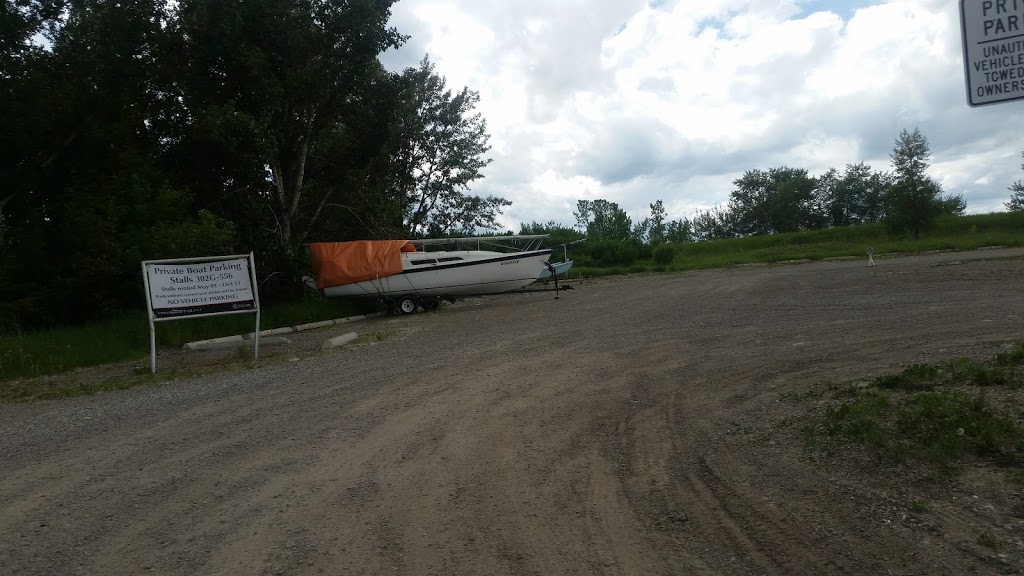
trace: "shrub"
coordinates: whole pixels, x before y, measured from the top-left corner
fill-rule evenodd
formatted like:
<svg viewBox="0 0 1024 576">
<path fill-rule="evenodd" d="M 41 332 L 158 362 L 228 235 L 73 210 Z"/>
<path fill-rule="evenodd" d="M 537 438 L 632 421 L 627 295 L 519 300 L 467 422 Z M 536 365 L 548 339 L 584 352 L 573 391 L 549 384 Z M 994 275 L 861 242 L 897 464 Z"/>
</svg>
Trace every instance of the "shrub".
<svg viewBox="0 0 1024 576">
<path fill-rule="evenodd" d="M 590 260 L 597 266 L 606 267 L 627 267 L 633 264 L 637 259 L 638 255 L 636 245 L 630 241 L 612 241 L 606 240 L 589 243 L 585 246 L 585 251 Z"/>
<path fill-rule="evenodd" d="M 657 246 L 653 250 L 653 260 L 655 264 L 664 266 L 673 263 L 675 256 L 675 248 L 670 244 L 662 244 Z"/>
</svg>

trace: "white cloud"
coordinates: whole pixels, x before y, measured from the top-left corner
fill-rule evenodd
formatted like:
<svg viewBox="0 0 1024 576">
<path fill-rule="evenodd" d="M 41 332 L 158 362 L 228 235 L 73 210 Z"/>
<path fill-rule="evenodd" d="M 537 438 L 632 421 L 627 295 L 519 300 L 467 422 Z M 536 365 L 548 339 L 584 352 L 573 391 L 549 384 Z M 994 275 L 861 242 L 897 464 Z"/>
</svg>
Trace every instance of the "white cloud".
<svg viewBox="0 0 1024 576">
<path fill-rule="evenodd" d="M 965 101 L 957 3 L 938 0 L 845 1 L 761 0 L 670 0 L 660 4 L 634 0 L 520 0 L 495 4 L 463 0 L 402 0 L 393 7 L 393 24 L 412 37 L 406 47 L 383 58 L 392 70 L 415 64 L 426 51 L 452 87 L 468 86 L 482 94 L 479 109 L 487 119 L 494 161 L 473 190 L 478 194 L 499 194 L 515 202 L 502 221 L 510 226 L 530 220 L 571 222 L 576 199 L 601 197 L 618 202 L 636 218 L 644 216 L 651 202 L 663 198 L 671 216 L 679 217 L 726 202 L 734 179 L 749 169 L 786 165 L 808 169 L 815 174 L 862 160 L 887 170 L 889 152 L 900 129 L 919 127 L 933 146 L 932 174 L 951 192 L 965 194 L 969 211 L 999 210 L 1009 194 L 1005 188 L 1018 177 L 1024 140 L 1016 128 L 1022 116 L 1013 103 L 972 110 Z"/>
</svg>

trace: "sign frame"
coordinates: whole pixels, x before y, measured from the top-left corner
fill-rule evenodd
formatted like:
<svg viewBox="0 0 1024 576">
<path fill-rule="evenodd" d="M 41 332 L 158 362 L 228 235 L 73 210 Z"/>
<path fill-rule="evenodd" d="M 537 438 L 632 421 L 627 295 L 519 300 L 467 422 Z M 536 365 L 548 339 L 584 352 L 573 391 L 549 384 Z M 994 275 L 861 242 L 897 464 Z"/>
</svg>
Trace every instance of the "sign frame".
<svg viewBox="0 0 1024 576">
<path fill-rule="evenodd" d="M 255 313 L 255 329 L 253 339 L 253 359 L 258 361 L 261 310 L 255 266 L 254 253 L 244 254 L 173 259 L 145 260 L 140 262 L 144 284 L 150 330 L 151 372 L 156 374 L 156 356 L 155 323 L 189 318 Z M 149 280 L 148 267 L 155 265 L 183 265 L 223 262 L 231 260 L 246 260 L 248 269 L 248 278 L 253 298 L 253 307 L 239 310 L 220 310 L 205 312 L 201 311 L 202 306 L 196 306 L 197 312 L 186 312 L 172 316 L 158 317 L 155 312 L 153 304 L 154 298 Z"/>
<path fill-rule="evenodd" d="M 985 95 L 975 95 L 975 89 L 981 86 L 972 85 L 971 57 L 973 49 L 976 56 L 982 45 L 1005 41 L 1024 40 L 1024 11 L 1017 14 L 1021 19 L 1013 21 L 1018 28 L 1011 31 L 1016 33 L 987 40 L 969 37 L 969 29 L 975 30 L 974 35 L 980 34 L 976 28 L 979 24 L 984 27 L 985 23 L 972 21 L 974 28 L 969 26 L 966 7 L 969 3 L 974 9 L 988 0 L 959 0 L 962 47 L 964 66 L 967 100 L 970 107 L 980 107 L 1024 99 L 1024 76 L 1016 78 L 1008 78 L 1004 83 L 1015 81 L 1020 83 L 1012 94 L 995 99 L 981 100 Z M 1017 68 L 1024 65 L 1024 61 L 1016 64 L 1009 65 L 1010 68 Z"/>
</svg>

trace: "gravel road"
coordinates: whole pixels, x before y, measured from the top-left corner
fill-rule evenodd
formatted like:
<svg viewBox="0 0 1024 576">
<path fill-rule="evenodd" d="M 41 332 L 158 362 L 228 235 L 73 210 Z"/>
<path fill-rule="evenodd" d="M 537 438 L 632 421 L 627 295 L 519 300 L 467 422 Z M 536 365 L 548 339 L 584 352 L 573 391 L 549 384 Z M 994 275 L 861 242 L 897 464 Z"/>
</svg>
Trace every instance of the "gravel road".
<svg viewBox="0 0 1024 576">
<path fill-rule="evenodd" d="M 927 525 L 910 524 L 885 504 L 904 485 L 808 457 L 795 431 L 772 433 L 774 423 L 795 409 L 779 399 L 820 382 L 868 378 L 912 363 L 991 353 L 1000 343 L 1024 339 L 1024 250 L 996 250 L 883 259 L 872 269 L 862 261 L 759 267 L 612 279 L 582 284 L 556 301 L 550 293 L 499 297 L 458 303 L 439 312 L 381 319 L 306 335 L 299 362 L 278 361 L 253 370 L 236 370 L 86 397 L 0 407 L 0 574 L 985 574 L 1020 563 L 1021 547 L 1002 550 L 1002 565 L 979 550 L 973 539 L 988 517 L 964 508 L 938 508 Z M 373 345 L 318 352 L 315 343 L 350 330 L 381 333 L 387 338 Z M 982 473 L 972 494 L 998 508 L 1005 487 L 986 484 Z M 1013 510 L 1000 514 L 1000 537 L 1021 537 Z M 920 489 L 960 491 L 955 485 Z"/>
</svg>

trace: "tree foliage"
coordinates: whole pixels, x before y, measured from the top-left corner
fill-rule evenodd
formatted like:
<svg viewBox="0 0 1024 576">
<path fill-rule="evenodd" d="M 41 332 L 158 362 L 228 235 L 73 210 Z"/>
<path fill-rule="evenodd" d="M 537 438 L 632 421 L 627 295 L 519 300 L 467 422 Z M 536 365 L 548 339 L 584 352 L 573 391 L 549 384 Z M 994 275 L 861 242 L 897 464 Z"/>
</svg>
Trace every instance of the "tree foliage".
<svg viewBox="0 0 1024 576">
<path fill-rule="evenodd" d="M 694 235 L 692 222 L 684 217 L 680 219 L 671 221 L 666 224 L 665 235 L 665 241 L 675 243 L 686 243 L 694 241 Z"/>
<path fill-rule="evenodd" d="M 1016 181 L 1013 185 L 1009 187 L 1009 191 L 1012 193 L 1010 199 L 1005 204 L 1005 206 L 1008 211 L 1024 211 L 1024 182 L 1020 181 Z M 1024 169 L 1024 164 L 1021 165 L 1022 169 Z"/>
<path fill-rule="evenodd" d="M 578 229 L 585 231 L 590 240 L 629 240 L 633 235 L 632 221 L 625 211 L 620 208 L 617 203 L 601 199 L 596 200 L 578 200 L 575 216 Z"/>
<path fill-rule="evenodd" d="M 355 172 L 362 170 L 382 144 L 361 120 L 375 115 L 374 102 L 391 86 L 376 57 L 385 49 L 399 46 L 405 38 L 387 24 L 392 0 L 365 0 L 322 2 L 314 0 L 266 0 L 240 3 L 205 0 L 181 0 L 168 25 L 173 93 L 181 108 L 170 119 L 172 134 L 181 134 L 171 154 L 178 163 L 203 151 L 198 168 L 184 175 L 186 183 L 200 195 L 199 204 L 238 218 L 261 222 L 270 236 L 263 246 L 290 259 L 313 232 L 323 212 L 345 197 Z"/>
<path fill-rule="evenodd" d="M 12 132 L 19 142 L 6 161 L 14 178 L 5 182 L 2 217 L 5 282 L 0 288 L 8 300 L 17 303 L 6 311 L 22 323 L 70 322 L 95 318 L 120 308 L 124 302 L 140 302 L 139 260 L 146 257 L 191 256 L 193 250 L 219 250 L 234 243 L 232 224 L 211 214 L 192 211 L 188 191 L 172 183 L 160 165 L 161 137 L 154 120 L 159 114 L 162 90 L 154 75 L 167 12 L 164 3 L 140 0 L 118 4 L 84 0 L 49 10 L 58 4 L 31 3 L 23 14 L 33 14 L 37 21 L 25 31 L 44 31 L 50 46 L 48 50 L 32 45 L 23 49 L 16 76 L 6 77 L 5 94 L 20 113 Z"/>
<path fill-rule="evenodd" d="M 506 200 L 467 194 L 487 163 L 485 123 L 472 109 L 478 98 L 472 91 L 448 92 L 426 61 L 420 70 L 394 74 L 383 69 L 377 55 L 406 39 L 388 23 L 393 0 L 262 0 L 251 2 L 128 0 L 5 0 L 0 24 L 0 143 L 6 152 L 0 161 L 0 316 L 22 326 L 82 320 L 143 303 L 138 260 L 256 251 L 263 298 L 273 300 L 299 291 L 306 241 L 404 236 L 409 233 L 444 233 L 489 225 Z M 431 198 L 410 223 L 410 199 Z"/>
<path fill-rule="evenodd" d="M 737 212 L 717 206 L 709 210 L 698 211 L 691 222 L 692 230 L 692 236 L 695 241 L 711 241 L 735 237 L 740 226 Z"/>
<path fill-rule="evenodd" d="M 549 235 L 549 244 L 554 245 L 564 244 L 584 238 L 585 235 L 571 227 L 563 225 L 553 220 L 543 223 L 537 222 L 521 223 L 519 235 L 541 235 L 545 234 Z"/>
<path fill-rule="evenodd" d="M 826 210 L 826 220 L 829 226 L 844 226 L 881 221 L 885 215 L 885 196 L 892 184 L 892 176 L 887 173 L 874 171 L 866 163 L 847 164 L 841 177 L 836 169 L 832 169 L 818 179 L 818 193 L 821 204 Z"/>
<path fill-rule="evenodd" d="M 464 87 L 457 93 L 447 89 L 445 79 L 435 73 L 433 64 L 425 57 L 418 68 L 407 69 L 402 78 L 404 87 L 412 97 L 412 110 L 403 116 L 402 139 L 398 162 L 402 167 L 403 213 L 408 231 L 412 236 L 426 234 L 437 236 L 452 233 L 471 233 L 478 228 L 497 229 L 496 219 L 502 208 L 511 204 L 502 198 L 472 196 L 466 193 L 471 183 L 483 177 L 482 170 L 492 161 L 483 157 L 489 149 L 486 123 L 481 114 L 472 112 L 479 101 L 479 94 Z"/>
<path fill-rule="evenodd" d="M 736 189 L 731 193 L 728 208 L 735 216 L 735 233 L 741 236 L 801 231 L 819 227 L 823 224 L 822 211 L 815 194 L 816 182 L 806 171 L 783 166 L 766 171 L 750 170 L 734 182 Z"/>
<path fill-rule="evenodd" d="M 943 197 L 941 185 L 934 179 L 926 174 L 931 153 L 926 139 L 916 127 L 913 132 L 902 130 L 896 141 L 891 157 L 894 171 L 893 182 L 886 195 L 886 219 L 893 228 L 910 234 L 916 239 L 942 214 L 962 214 L 966 205 L 960 196 Z"/>
</svg>

